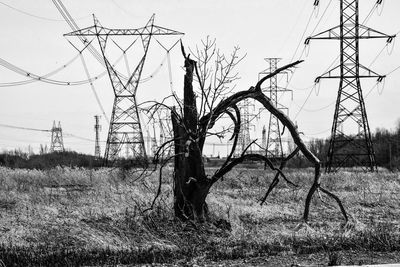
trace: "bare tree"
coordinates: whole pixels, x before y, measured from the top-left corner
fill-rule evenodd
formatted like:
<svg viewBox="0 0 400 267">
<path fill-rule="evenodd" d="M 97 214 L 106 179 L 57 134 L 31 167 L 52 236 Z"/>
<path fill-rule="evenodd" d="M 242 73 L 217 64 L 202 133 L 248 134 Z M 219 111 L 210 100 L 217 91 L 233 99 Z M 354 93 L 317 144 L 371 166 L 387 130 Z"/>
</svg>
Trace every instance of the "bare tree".
<svg viewBox="0 0 400 267">
<path fill-rule="evenodd" d="M 206 218 L 207 210 L 206 199 L 211 187 L 236 166 L 246 160 L 256 160 L 265 162 L 276 173 L 275 177 L 261 203 L 263 203 L 282 177 L 287 182 L 295 186 L 285 175 L 283 171 L 287 161 L 300 152 L 314 165 L 315 172 L 313 182 L 306 198 L 303 219 L 307 223 L 311 200 L 315 192 L 319 190 L 336 200 L 346 221 L 348 220 L 346 212 L 339 198 L 320 185 L 320 171 L 321 165 L 319 160 L 305 145 L 292 121 L 282 112 L 274 106 L 272 101 L 262 92 L 261 87 L 265 81 L 284 70 L 298 65 L 302 61 L 297 61 L 282 67 L 262 78 L 247 90 L 231 93 L 233 83 L 238 77 L 234 67 L 244 58 L 238 56 L 239 48 L 234 48 L 233 52 L 228 59 L 216 49 L 215 42 L 207 38 L 201 50 L 197 48 L 192 60 L 181 43 L 182 53 L 184 57 L 185 74 L 184 79 L 184 97 L 182 102 L 175 96 L 180 108 L 170 107 L 173 130 L 173 140 L 165 143 L 158 149 L 155 160 L 163 149 L 173 143 L 175 154 L 168 159 L 174 159 L 174 207 L 175 215 L 182 219 L 194 219 L 199 222 L 203 222 Z M 294 141 L 295 147 L 291 154 L 283 161 L 279 167 L 275 167 L 265 155 L 246 153 L 247 147 L 239 157 L 232 158 L 236 149 L 241 123 L 241 118 L 238 103 L 246 99 L 254 99 L 277 118 L 289 131 Z M 206 138 L 212 135 L 224 135 L 223 131 L 211 132 L 215 125 L 224 115 L 233 122 L 232 136 L 233 144 L 230 152 L 226 160 L 216 172 L 210 176 L 206 175 L 203 156 L 203 150 Z M 163 174 L 160 171 L 160 187 Z M 159 189 L 156 198 L 160 193 Z"/>
</svg>

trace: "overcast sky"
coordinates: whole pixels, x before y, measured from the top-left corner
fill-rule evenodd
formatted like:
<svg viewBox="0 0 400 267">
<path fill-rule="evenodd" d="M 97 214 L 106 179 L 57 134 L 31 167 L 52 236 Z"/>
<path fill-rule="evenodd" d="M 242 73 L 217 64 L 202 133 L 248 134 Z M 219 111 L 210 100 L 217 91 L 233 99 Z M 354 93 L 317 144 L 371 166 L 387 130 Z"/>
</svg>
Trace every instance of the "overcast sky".
<svg viewBox="0 0 400 267">
<path fill-rule="evenodd" d="M 293 101 L 288 93 L 279 98 L 281 103 L 289 107 L 289 116 L 297 122 L 306 139 L 329 136 L 339 80 L 322 81 L 318 90 L 312 91 L 315 77 L 325 72 L 339 54 L 339 41 L 312 41 L 310 46 L 305 50 L 303 43 L 306 37 L 339 24 L 339 0 L 321 0 L 319 10 L 314 10 L 313 0 L 205 0 L 201 1 L 189 0 L 63 0 L 64 5 L 81 28 L 93 25 L 92 13 L 96 15 L 104 27 L 113 28 L 136 28 L 144 26 L 152 14 L 156 13 L 155 24 L 186 33 L 182 40 L 186 46 L 193 47 L 208 36 L 217 39 L 218 47 L 228 55 L 238 45 L 242 54 L 248 54 L 238 68 L 241 79 L 237 84 L 236 90 L 247 89 L 256 83 L 259 73 L 268 67 L 263 58 L 272 57 L 282 58 L 281 65 L 301 58 L 305 60 L 294 73 L 288 85 L 285 78 L 280 80 L 280 86 L 293 89 Z M 66 38 L 62 35 L 71 31 L 51 0 L 1 0 L 0 5 L 1 25 L 0 58 L 32 73 L 43 75 L 61 67 L 76 56 L 77 52 L 68 41 L 78 44 L 73 38 Z M 64 132 L 94 140 L 94 115 L 102 115 L 89 84 L 78 86 L 61 86 L 39 82 L 25 85 L 0 87 L 0 124 L 40 129 L 50 129 L 54 120 L 60 121 Z M 374 87 L 375 79 L 362 80 L 362 84 L 371 131 L 379 127 L 393 129 L 400 116 L 399 102 L 400 98 L 400 69 L 387 76 L 384 88 Z M 361 41 L 361 63 L 381 74 L 387 74 L 400 65 L 400 45 L 389 46 L 377 57 L 387 43 L 385 39 Z M 0 149 L 27 148 L 30 144 L 36 153 L 41 143 L 49 145 L 50 133 L 0 127 Z M 384 5 L 374 10 L 366 22 L 367 26 L 388 34 L 397 34 L 400 30 L 400 0 L 385 0 Z M 138 101 L 158 99 L 170 93 L 167 64 L 163 64 L 154 79 L 139 86 Z M 66 81 L 77 81 L 86 79 L 86 75 L 80 57 L 51 78 Z M 94 85 L 106 113 L 110 116 L 113 100 L 113 93 L 107 76 L 102 76 Z M 183 60 L 179 50 L 175 48 L 171 53 L 173 85 L 177 93 L 182 92 Z M 165 59 L 165 52 L 152 43 L 142 77 L 150 76 Z M 94 154 L 94 143 L 65 135 L 64 139 L 65 147 L 76 151 Z M 0 66 L 0 84 L 26 80 L 26 78 Z M 83 52 L 91 77 L 103 72 L 104 68 L 94 60 L 90 53 Z M 376 0 L 361 0 L 360 5 L 360 23 L 364 20 L 375 4 Z M 101 140 L 105 142 L 108 129 L 107 123 L 103 115 Z"/>
</svg>

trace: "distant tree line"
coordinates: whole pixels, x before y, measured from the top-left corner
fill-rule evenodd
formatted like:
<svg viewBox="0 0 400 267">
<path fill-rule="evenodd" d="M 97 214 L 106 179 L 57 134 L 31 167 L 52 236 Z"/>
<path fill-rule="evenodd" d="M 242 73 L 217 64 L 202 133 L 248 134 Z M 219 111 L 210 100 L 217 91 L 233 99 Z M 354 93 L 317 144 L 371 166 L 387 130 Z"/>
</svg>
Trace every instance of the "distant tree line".
<svg viewBox="0 0 400 267">
<path fill-rule="evenodd" d="M 12 168 L 43 169 L 49 169 L 57 166 L 66 167 L 79 167 L 92 168 L 101 167 L 103 162 L 91 155 L 83 154 L 72 151 L 58 152 L 48 153 L 46 148 L 41 148 L 40 153 L 38 154 L 27 153 L 20 150 L 16 150 L 0 153 L 0 166 L 4 166 Z M 400 170 L 400 119 L 395 131 L 391 131 L 381 128 L 376 129 L 372 136 L 377 165 L 391 170 Z M 329 139 L 313 139 L 308 144 L 309 148 L 324 164 L 326 160 L 329 146 Z M 301 168 L 312 167 L 302 154 L 298 153 L 286 166 L 294 168 Z M 141 164 L 126 160 L 122 160 L 116 164 L 113 165 L 127 168 L 136 166 Z M 206 162 L 206 165 L 212 166 L 214 162 Z M 247 163 L 246 167 L 252 168 L 251 164 Z"/>
<path fill-rule="evenodd" d="M 12 168 L 40 169 L 48 169 L 53 168 L 58 166 L 65 167 L 86 167 L 84 168 L 100 167 L 102 163 L 102 160 L 97 159 L 93 156 L 79 153 L 73 151 L 57 152 L 50 153 L 32 154 L 26 153 L 19 150 L 10 151 L 4 152 L 0 154 L 0 166 L 4 166 Z"/>
<path fill-rule="evenodd" d="M 400 170 L 400 120 L 398 124 L 394 131 L 390 131 L 386 129 L 380 128 L 376 129 L 372 135 L 372 139 L 375 155 L 376 162 L 378 167 L 382 167 L 386 168 L 390 170 Z M 324 166 L 327 159 L 327 155 L 329 147 L 329 139 L 312 139 L 308 145 L 311 151 L 322 161 Z M 292 160 L 292 161 L 288 163 L 288 166 L 293 167 L 310 167 L 306 159 L 303 158 L 302 155 L 299 155 Z"/>
<path fill-rule="evenodd" d="M 13 150 L 0 153 L 0 166 L 3 166 L 11 168 L 38 169 L 44 170 L 45 169 L 50 169 L 56 167 L 66 167 L 77 168 L 81 167 L 86 168 L 95 168 L 102 167 L 104 162 L 102 158 L 97 158 L 92 155 L 84 154 L 73 151 L 55 152 L 49 152 L 45 147 L 41 146 L 39 154 L 35 154 L 31 152 L 28 153 L 18 149 Z M 120 167 L 126 169 L 141 166 L 141 167 L 146 166 L 142 159 L 120 159 L 112 163 L 112 167 Z"/>
</svg>

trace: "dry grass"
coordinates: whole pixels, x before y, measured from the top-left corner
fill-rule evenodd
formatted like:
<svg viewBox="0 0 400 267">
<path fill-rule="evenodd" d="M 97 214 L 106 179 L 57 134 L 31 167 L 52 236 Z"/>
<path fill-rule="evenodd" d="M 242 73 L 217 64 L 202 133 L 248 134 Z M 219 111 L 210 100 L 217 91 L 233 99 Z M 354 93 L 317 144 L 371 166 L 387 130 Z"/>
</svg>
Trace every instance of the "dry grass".
<svg viewBox="0 0 400 267">
<path fill-rule="evenodd" d="M 177 221 L 172 217 L 171 170 L 165 170 L 162 196 L 154 210 L 143 213 L 151 204 L 157 185 L 157 173 L 150 174 L 146 179 L 137 179 L 139 173 L 107 169 L 92 170 L 60 168 L 44 171 L 0 168 L 0 258 L 8 267 L 17 261 L 19 265 L 44 265 L 49 266 L 145 263 L 159 262 L 190 263 L 283 254 L 300 255 L 306 253 L 325 253 L 327 262 L 338 261 L 337 251 L 347 250 L 362 250 L 390 252 L 400 250 L 399 222 L 400 218 L 400 175 L 382 170 L 378 173 L 367 174 L 348 171 L 322 177 L 324 185 L 341 197 L 352 219 L 351 224 L 344 226 L 339 209 L 334 202 L 324 196 L 313 199 L 310 227 L 295 228 L 300 222 L 306 193 L 311 182 L 312 170 L 289 170 L 288 177 L 300 187 L 295 189 L 281 181 L 264 206 L 260 206 L 257 200 L 261 198 L 274 174 L 260 170 L 234 170 L 212 189 L 208 199 L 212 220 L 224 230 L 209 223 L 194 229 L 192 225 Z M 225 230 L 230 226 L 223 220 L 230 221 L 231 231 Z"/>
</svg>

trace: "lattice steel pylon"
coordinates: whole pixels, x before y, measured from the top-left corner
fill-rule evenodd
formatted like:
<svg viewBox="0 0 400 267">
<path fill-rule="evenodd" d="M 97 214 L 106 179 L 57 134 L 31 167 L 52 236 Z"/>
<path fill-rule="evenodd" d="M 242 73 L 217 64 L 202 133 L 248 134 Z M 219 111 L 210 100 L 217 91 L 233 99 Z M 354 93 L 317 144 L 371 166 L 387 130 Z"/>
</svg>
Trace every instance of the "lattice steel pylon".
<svg viewBox="0 0 400 267">
<path fill-rule="evenodd" d="M 169 35 L 183 35 L 183 33 L 162 27 L 154 25 L 154 14 L 144 27 L 135 29 L 111 29 L 103 27 L 94 15 L 94 26 L 81 29 L 65 34 L 65 36 L 96 37 L 98 41 L 114 92 L 115 97 L 107 140 L 104 159 L 106 165 L 110 165 L 117 159 L 123 155 L 123 145 L 129 153 L 128 157 L 131 159 L 139 159 L 147 162 L 147 155 L 144 142 L 143 134 L 138 111 L 136 97 L 137 90 L 152 36 Z M 106 55 L 107 40 L 113 36 L 117 36 L 134 37 L 139 36 L 142 42 L 143 48 L 143 54 L 133 72 L 129 73 L 129 77 L 125 79 L 114 67 Z M 128 49 L 136 42 L 134 38 L 132 45 L 127 48 Z"/>
<path fill-rule="evenodd" d="M 173 139 L 173 134 L 170 110 L 164 107 L 161 107 L 157 109 L 157 116 L 156 116 L 154 121 L 155 125 L 158 125 L 159 131 L 159 146 Z M 173 155 L 174 147 L 173 142 L 171 142 L 171 145 L 164 148 L 162 152 L 161 158 L 164 159 L 168 158 Z"/>
<path fill-rule="evenodd" d="M 267 157 L 275 159 L 282 159 L 284 154 L 283 149 L 281 136 L 280 125 L 279 119 L 271 113 L 269 120 L 269 124 L 267 133 L 266 146 L 265 148 Z M 278 102 L 278 92 L 291 92 L 291 90 L 284 88 L 278 86 L 278 74 L 270 78 L 270 86 L 266 88 L 262 88 L 263 92 L 269 93 L 271 100 L 276 107 L 281 110 L 287 110 L 289 109 Z M 264 58 L 269 64 L 269 68 L 259 73 L 260 78 L 264 76 L 277 70 L 279 58 Z M 286 72 L 279 73 L 286 75 Z"/>
<path fill-rule="evenodd" d="M 390 36 L 360 24 L 359 23 L 359 0 L 340 0 L 340 25 L 317 34 L 306 39 L 305 44 L 308 44 L 311 39 L 331 39 L 340 40 L 340 65 L 335 67 L 322 75 L 316 78 L 316 82 L 324 78 L 336 78 L 340 79 L 338 94 L 335 109 L 330 141 L 325 170 L 327 172 L 334 172 L 345 166 L 358 166 L 366 170 L 372 171 L 376 170 L 376 164 L 375 157 L 367 115 L 360 82 L 360 78 L 378 78 L 379 82 L 383 80 L 385 76 L 380 75 L 360 64 L 359 43 L 359 39 L 383 38 L 387 38 L 387 42 L 391 42 L 395 36 Z M 349 133 L 352 131 L 359 131 L 355 134 Z M 362 70 L 367 74 L 360 74 Z M 379 0 L 376 4 L 380 4 Z"/>
<path fill-rule="evenodd" d="M 95 132 L 95 157 L 98 159 L 102 158 L 101 157 L 101 152 L 99 140 L 99 133 L 101 130 L 101 125 L 99 124 L 100 116 L 98 115 L 96 115 L 94 116 L 95 120 L 95 124 L 94 128 Z"/>
<path fill-rule="evenodd" d="M 240 156 L 245 149 L 250 145 L 251 141 L 250 132 L 250 128 L 255 126 L 251 123 L 252 119 L 251 117 L 253 117 L 256 115 L 251 114 L 249 109 L 252 107 L 254 108 L 254 103 L 250 102 L 250 99 L 246 99 L 241 102 L 238 105 L 239 110 L 241 115 L 242 121 L 238 138 L 238 148 L 236 151 L 236 156 Z M 247 151 L 246 153 L 251 152 L 251 146 Z"/>
<path fill-rule="evenodd" d="M 53 121 L 53 126 L 51 130 L 51 140 L 50 151 L 51 153 L 56 152 L 64 152 L 64 148 L 63 139 L 62 130 L 60 122 L 58 122 L 58 126 L 57 126 L 55 121 Z"/>
</svg>

